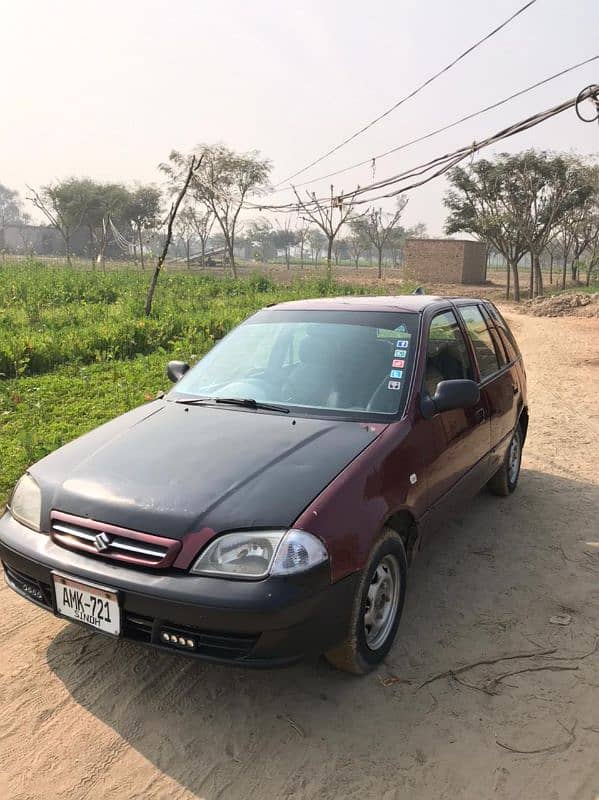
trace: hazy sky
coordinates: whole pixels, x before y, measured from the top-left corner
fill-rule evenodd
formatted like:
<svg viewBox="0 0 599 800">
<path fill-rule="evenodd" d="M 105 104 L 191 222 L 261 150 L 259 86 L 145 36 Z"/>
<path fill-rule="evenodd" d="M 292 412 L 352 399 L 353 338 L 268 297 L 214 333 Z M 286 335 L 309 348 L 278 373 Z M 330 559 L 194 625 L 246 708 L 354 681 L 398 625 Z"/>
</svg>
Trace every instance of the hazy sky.
<svg viewBox="0 0 599 800">
<path fill-rule="evenodd" d="M 0 182 L 24 192 L 26 182 L 36 186 L 73 175 L 128 182 L 158 180 L 157 164 L 174 148 L 188 149 L 200 142 L 223 142 L 239 150 L 258 149 L 273 161 L 273 183 L 300 168 L 388 107 L 521 6 L 525 0 L 414 0 L 367 2 L 352 0 L 228 0 L 221 2 L 198 0 L 52 0 L 4 1 L 1 12 L 0 41 L 4 73 L 0 88 Z M 490 41 L 371 130 L 305 175 L 314 177 L 368 157 L 470 113 L 575 62 L 599 53 L 599 0 L 540 0 Z M 587 84 L 599 81 L 599 61 L 499 109 L 377 163 L 377 179 L 483 137 L 519 119 L 575 95 Z M 504 144 L 502 150 L 532 147 L 599 153 L 599 125 L 582 125 L 572 111 Z M 406 225 L 425 220 L 432 235 L 442 233 L 444 180 L 413 192 L 404 217 Z M 369 167 L 341 176 L 335 187 L 346 190 L 373 177 Z M 325 190 L 331 181 L 313 185 L 317 191 Z M 286 200 L 289 194 L 278 194 L 271 199 Z"/>
</svg>

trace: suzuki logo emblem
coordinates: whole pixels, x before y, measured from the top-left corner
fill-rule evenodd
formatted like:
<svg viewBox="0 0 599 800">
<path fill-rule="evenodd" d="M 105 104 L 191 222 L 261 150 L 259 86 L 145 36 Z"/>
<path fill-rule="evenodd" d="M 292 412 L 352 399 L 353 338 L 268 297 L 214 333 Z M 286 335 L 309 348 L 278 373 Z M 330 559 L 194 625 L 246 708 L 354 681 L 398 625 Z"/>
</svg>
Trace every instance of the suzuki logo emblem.
<svg viewBox="0 0 599 800">
<path fill-rule="evenodd" d="M 107 549 L 110 545 L 110 540 L 108 536 L 105 532 L 100 532 L 94 539 L 94 545 L 98 552 L 101 552 Z"/>
</svg>

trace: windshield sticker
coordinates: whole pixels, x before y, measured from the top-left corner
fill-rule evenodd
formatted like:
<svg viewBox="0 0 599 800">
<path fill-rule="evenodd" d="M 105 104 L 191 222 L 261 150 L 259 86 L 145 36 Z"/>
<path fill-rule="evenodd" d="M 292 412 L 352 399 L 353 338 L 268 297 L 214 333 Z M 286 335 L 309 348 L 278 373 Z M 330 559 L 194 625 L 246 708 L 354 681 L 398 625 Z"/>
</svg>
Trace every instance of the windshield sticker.
<svg viewBox="0 0 599 800">
<path fill-rule="evenodd" d="M 390 378 L 395 379 L 401 379 L 403 375 L 403 371 L 402 370 L 392 369 L 390 373 Z"/>
<path fill-rule="evenodd" d="M 405 333 L 407 332 L 407 328 L 405 324 L 403 323 L 396 328 L 397 333 L 398 332 L 401 333 Z"/>
<path fill-rule="evenodd" d="M 401 387 L 401 382 L 396 380 L 392 380 L 388 382 L 388 389 L 393 390 L 399 390 Z"/>
<path fill-rule="evenodd" d="M 407 350 L 403 349 L 396 349 L 394 353 L 394 358 L 405 358 L 407 354 Z"/>
<path fill-rule="evenodd" d="M 392 367 L 395 368 L 402 368 L 406 365 L 404 359 L 399 359 L 397 358 L 392 360 Z"/>
<path fill-rule="evenodd" d="M 396 347 L 406 349 L 409 345 L 409 341 L 407 340 L 397 340 Z"/>
</svg>

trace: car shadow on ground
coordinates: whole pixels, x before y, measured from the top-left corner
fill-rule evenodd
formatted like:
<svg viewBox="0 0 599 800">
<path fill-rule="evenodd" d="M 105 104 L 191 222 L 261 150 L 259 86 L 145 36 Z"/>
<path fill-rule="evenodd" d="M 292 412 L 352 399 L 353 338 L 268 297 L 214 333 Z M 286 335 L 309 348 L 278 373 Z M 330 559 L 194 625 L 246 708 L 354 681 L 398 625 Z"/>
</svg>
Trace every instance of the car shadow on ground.
<svg viewBox="0 0 599 800">
<path fill-rule="evenodd" d="M 257 797 L 322 796 L 346 773 L 349 785 L 382 797 L 388 774 L 389 787 L 423 767 L 427 756 L 471 736 L 485 736 L 496 711 L 473 692 L 462 693 L 456 707 L 445 681 L 419 691 L 418 685 L 435 673 L 488 656 L 555 643 L 556 627 L 546 624 L 550 614 L 565 609 L 581 618 L 574 649 L 584 649 L 587 631 L 584 612 L 569 598 L 568 579 L 586 582 L 597 600 L 597 565 L 585 553 L 586 542 L 591 540 L 599 504 L 596 486 L 532 470 L 523 470 L 517 494 L 504 500 L 483 492 L 453 521 L 437 534 L 410 571 L 407 601 L 397 640 L 383 667 L 362 679 L 334 671 L 322 659 L 279 670 L 259 671 L 213 665 L 88 633 L 80 627 L 68 625 L 53 639 L 46 652 L 49 666 L 76 702 L 118 734 L 128 745 L 181 787 L 202 798 L 250 796 L 252 788 Z M 374 772 L 378 774 L 377 795 L 370 780 Z M 556 584 L 555 572 L 560 571 L 562 580 Z M 259 790 L 268 782 L 269 792 Z"/>
</svg>

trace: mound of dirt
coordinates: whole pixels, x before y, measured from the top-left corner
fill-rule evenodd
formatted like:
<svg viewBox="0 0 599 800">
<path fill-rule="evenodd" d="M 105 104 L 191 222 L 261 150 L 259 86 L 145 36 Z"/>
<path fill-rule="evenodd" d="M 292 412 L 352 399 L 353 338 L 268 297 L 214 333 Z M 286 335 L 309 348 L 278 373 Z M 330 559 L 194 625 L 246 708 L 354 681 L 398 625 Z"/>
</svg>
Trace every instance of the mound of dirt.
<svg viewBox="0 0 599 800">
<path fill-rule="evenodd" d="M 552 317 L 574 316 L 583 317 L 599 317 L 599 292 L 589 294 L 581 293 L 567 293 L 533 299 L 525 304 L 525 312 L 535 316 Z"/>
</svg>

